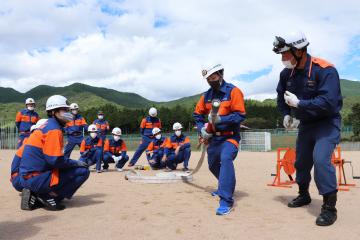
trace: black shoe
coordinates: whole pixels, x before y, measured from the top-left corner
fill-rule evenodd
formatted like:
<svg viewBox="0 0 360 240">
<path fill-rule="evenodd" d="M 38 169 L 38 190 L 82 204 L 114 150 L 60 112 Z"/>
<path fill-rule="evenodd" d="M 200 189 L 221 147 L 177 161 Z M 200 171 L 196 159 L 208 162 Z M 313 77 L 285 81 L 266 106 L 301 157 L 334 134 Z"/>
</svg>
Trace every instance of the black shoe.
<svg viewBox="0 0 360 240">
<path fill-rule="evenodd" d="M 336 192 L 326 196 L 324 194 L 323 199 L 323 203 L 320 215 L 318 217 L 316 220 L 316 225 L 321 226 L 329 226 L 333 224 L 337 219 L 337 211 L 335 207 L 336 206 L 337 196 Z"/>
<path fill-rule="evenodd" d="M 188 169 L 190 168 L 185 167 L 181 170 L 185 172 L 190 170 Z"/>
<path fill-rule="evenodd" d="M 30 210 L 30 211 L 35 209 L 36 208 L 36 204 L 37 200 L 35 195 L 28 189 L 23 188 L 21 196 L 21 209 L 24 210 Z"/>
<path fill-rule="evenodd" d="M 63 205 L 57 202 L 56 201 L 54 198 L 42 199 L 44 198 L 37 197 L 37 198 L 43 205 L 43 206 L 46 210 L 53 211 L 60 211 L 65 209 L 66 207 Z"/>
<path fill-rule="evenodd" d="M 311 203 L 311 198 L 309 193 L 306 189 L 306 191 L 299 191 L 299 195 L 294 199 L 290 202 L 288 203 L 288 207 L 293 208 L 301 207 L 307 205 Z"/>
</svg>

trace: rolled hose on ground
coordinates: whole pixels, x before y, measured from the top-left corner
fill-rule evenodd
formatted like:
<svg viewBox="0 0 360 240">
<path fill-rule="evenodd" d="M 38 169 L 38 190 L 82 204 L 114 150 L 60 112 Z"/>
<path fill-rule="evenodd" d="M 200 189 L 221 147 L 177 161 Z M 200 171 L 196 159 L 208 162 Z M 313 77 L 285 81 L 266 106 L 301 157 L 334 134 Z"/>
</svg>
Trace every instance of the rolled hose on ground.
<svg viewBox="0 0 360 240">
<path fill-rule="evenodd" d="M 155 184 L 168 183 L 189 182 L 193 181 L 193 175 L 198 172 L 202 165 L 204 160 L 207 148 L 207 145 L 203 144 L 203 147 L 200 159 L 197 165 L 194 170 L 189 173 L 185 172 L 160 172 L 158 173 L 154 176 L 143 176 L 137 171 L 133 170 L 127 171 L 129 172 L 125 174 L 125 179 L 135 183 Z"/>
</svg>

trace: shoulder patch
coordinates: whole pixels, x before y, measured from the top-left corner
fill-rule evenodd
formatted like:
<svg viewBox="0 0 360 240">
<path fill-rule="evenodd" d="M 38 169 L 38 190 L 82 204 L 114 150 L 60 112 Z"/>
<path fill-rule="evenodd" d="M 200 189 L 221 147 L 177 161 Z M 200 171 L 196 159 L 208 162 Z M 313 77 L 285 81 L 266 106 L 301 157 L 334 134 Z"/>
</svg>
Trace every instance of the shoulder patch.
<svg viewBox="0 0 360 240">
<path fill-rule="evenodd" d="M 323 59 L 315 57 L 312 57 L 311 61 L 316 64 L 323 68 L 329 67 L 333 67 L 335 66 L 331 63 Z"/>
</svg>

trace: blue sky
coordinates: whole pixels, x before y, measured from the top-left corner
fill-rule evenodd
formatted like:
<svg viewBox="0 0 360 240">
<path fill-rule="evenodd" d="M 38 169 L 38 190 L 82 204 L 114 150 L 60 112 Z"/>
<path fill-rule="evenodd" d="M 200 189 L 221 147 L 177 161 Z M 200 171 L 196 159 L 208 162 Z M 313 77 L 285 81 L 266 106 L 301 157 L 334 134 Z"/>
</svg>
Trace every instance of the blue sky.
<svg viewBox="0 0 360 240">
<path fill-rule="evenodd" d="M 352 80 L 360 80 L 360 24 L 360 2 L 353 0 L 346 1 L 341 4 L 334 0 L 326 1 L 316 1 L 304 0 L 301 5 L 289 2 L 278 9 L 278 1 L 272 0 L 263 1 L 209 0 L 192 1 L 188 0 L 119 0 L 30 0 L 28 1 L 0 1 L 0 56 L 7 61 L 0 61 L 0 86 L 11 87 L 23 92 L 41 84 L 64 86 L 77 82 L 124 91 L 137 93 L 149 99 L 157 101 L 170 100 L 195 94 L 205 91 L 208 87 L 201 75 L 202 69 L 221 62 L 225 67 L 225 79 L 240 87 L 247 98 L 263 99 L 274 96 L 279 74 L 283 67 L 279 57 L 271 51 L 274 36 L 301 29 L 310 41 L 309 52 L 315 56 L 324 58 L 336 65 L 341 77 Z"/>
</svg>

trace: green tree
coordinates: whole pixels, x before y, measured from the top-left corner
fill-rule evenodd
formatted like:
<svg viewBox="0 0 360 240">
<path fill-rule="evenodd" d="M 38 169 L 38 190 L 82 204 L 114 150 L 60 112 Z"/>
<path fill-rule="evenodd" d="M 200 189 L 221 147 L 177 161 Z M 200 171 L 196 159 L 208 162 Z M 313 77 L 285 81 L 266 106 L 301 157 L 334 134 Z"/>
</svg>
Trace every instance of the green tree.
<svg viewBox="0 0 360 240">
<path fill-rule="evenodd" d="M 351 113 L 350 113 L 348 118 L 353 128 L 353 132 L 355 137 L 359 137 L 360 135 L 360 104 L 356 103 L 358 104 L 353 105 L 352 110 L 351 108 Z"/>
</svg>

